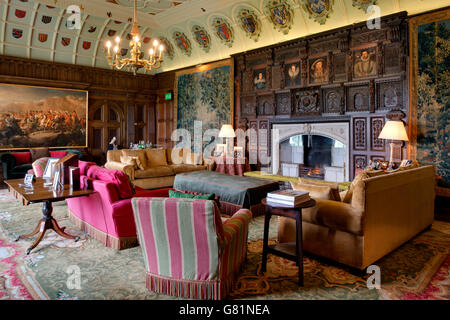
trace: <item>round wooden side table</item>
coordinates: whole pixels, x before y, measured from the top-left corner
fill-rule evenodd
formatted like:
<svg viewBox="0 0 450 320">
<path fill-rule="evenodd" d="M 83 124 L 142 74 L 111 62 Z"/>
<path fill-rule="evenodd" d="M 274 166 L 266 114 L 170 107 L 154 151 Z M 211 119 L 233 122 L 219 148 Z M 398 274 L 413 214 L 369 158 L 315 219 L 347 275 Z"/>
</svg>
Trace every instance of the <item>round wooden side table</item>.
<svg viewBox="0 0 450 320">
<path fill-rule="evenodd" d="M 264 226 L 263 252 L 262 263 L 262 271 L 266 272 L 267 256 L 268 253 L 279 256 L 291 261 L 295 262 L 299 269 L 299 278 L 298 282 L 299 286 L 303 286 L 304 282 L 303 271 L 303 258 L 302 235 L 302 209 L 312 207 L 316 205 L 316 201 L 312 199 L 294 206 L 291 206 L 279 204 L 268 203 L 266 198 L 261 201 L 265 206 L 266 210 Z M 296 222 L 296 241 L 294 242 L 283 243 L 269 246 L 268 243 L 270 219 L 274 215 L 294 219 Z"/>
</svg>

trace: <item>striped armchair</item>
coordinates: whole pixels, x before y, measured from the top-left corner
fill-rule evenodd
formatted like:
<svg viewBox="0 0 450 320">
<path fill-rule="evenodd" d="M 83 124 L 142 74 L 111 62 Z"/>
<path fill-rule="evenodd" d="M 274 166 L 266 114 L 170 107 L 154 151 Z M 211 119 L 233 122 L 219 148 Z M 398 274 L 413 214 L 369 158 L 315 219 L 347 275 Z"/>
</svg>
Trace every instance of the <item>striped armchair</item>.
<svg viewBox="0 0 450 320">
<path fill-rule="evenodd" d="M 181 297 L 199 299 L 222 299 L 230 292 L 235 278 L 240 272 L 247 255 L 248 225 L 252 215 L 248 209 L 242 209 L 230 218 L 222 223 L 219 210 L 214 201 L 170 198 L 133 198 L 132 203 L 138 237 L 144 256 L 146 271 L 146 285 L 148 289 L 158 293 Z"/>
</svg>

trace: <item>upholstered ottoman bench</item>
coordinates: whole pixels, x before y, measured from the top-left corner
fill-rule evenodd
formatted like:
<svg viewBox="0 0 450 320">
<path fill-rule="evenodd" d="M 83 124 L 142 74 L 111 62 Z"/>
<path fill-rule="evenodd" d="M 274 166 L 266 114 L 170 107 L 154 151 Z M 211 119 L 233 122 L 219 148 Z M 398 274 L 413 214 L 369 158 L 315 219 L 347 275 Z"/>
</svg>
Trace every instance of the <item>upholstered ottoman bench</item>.
<svg viewBox="0 0 450 320">
<path fill-rule="evenodd" d="M 227 175 L 222 173 L 209 171 L 198 171 L 194 172 L 176 174 L 174 182 L 174 189 L 202 193 L 212 193 L 220 197 L 221 209 L 223 214 L 231 215 L 235 212 L 242 208 L 251 210 L 254 216 L 260 215 L 264 213 L 265 207 L 261 204 L 261 200 L 266 197 L 267 193 L 279 189 L 279 183 L 262 179 L 248 177 Z"/>
</svg>

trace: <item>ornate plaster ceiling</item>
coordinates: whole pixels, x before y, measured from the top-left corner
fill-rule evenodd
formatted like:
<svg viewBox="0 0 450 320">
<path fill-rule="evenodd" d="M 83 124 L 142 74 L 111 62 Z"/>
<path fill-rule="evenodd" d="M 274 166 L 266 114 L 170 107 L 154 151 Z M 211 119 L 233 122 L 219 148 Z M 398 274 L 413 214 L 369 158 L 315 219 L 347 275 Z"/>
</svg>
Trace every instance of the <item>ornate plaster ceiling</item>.
<svg viewBox="0 0 450 320">
<path fill-rule="evenodd" d="M 184 3 L 191 1 L 192 0 L 180 0 L 176 1 L 164 0 L 137 0 L 137 9 L 141 12 L 146 13 L 152 15 L 156 15 L 167 10 Z M 107 2 L 126 7 L 134 7 L 134 0 L 106 0 Z"/>
<path fill-rule="evenodd" d="M 144 49 L 146 53 L 151 43 L 150 39 L 156 37 L 163 38 L 170 55 L 166 54 L 163 66 L 158 72 L 172 70 L 226 58 L 233 54 L 250 50 L 367 20 L 372 16 L 364 11 L 367 5 L 374 3 L 378 5 L 382 16 L 404 11 L 414 14 L 443 7 L 449 4 L 447 0 L 262 0 L 138 0 L 138 14 L 141 36 L 145 40 Z M 132 0 L 0 0 L 0 54 L 42 60 L 83 65 L 104 68 L 109 68 L 105 57 L 105 42 L 118 35 L 123 39 L 122 44 L 127 50 L 127 36 L 131 30 L 133 13 Z M 65 10 L 71 5 L 78 5 L 81 10 L 81 22 L 80 29 L 69 29 L 66 23 L 71 14 Z M 124 56 L 130 54 L 124 50 Z"/>
</svg>

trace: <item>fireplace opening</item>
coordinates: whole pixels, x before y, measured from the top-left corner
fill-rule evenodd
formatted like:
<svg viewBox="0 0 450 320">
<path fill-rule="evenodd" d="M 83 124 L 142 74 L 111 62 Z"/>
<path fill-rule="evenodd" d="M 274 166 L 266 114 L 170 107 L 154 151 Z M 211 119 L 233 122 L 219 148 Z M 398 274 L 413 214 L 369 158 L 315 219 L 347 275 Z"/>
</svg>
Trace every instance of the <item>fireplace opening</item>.
<svg viewBox="0 0 450 320">
<path fill-rule="evenodd" d="M 337 180 L 336 176 L 330 177 L 330 174 L 335 175 L 337 171 L 343 174 L 338 180 L 344 179 L 343 172 L 345 164 L 346 150 L 345 145 L 337 140 L 321 135 L 305 134 L 292 136 L 280 143 L 280 162 L 283 176 L 303 177 L 324 180 L 328 178 L 333 181 Z"/>
</svg>

